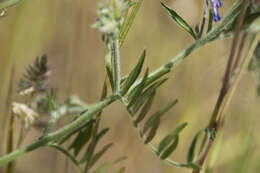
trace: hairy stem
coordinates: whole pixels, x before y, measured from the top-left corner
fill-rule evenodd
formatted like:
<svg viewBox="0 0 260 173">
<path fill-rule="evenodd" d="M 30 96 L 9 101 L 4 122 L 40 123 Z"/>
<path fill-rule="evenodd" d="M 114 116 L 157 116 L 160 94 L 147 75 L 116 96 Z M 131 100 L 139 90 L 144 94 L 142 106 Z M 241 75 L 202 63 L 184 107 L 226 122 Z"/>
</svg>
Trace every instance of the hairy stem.
<svg viewBox="0 0 260 173">
<path fill-rule="evenodd" d="M 0 158 L 0 165 L 2 165 L 13 160 L 18 157 L 29 152 L 38 148 L 46 144 L 51 141 L 56 140 L 65 135 L 73 131 L 76 127 L 81 125 L 85 123 L 89 120 L 95 117 L 95 115 L 107 106 L 118 99 L 118 95 L 113 95 L 90 107 L 89 111 L 83 114 L 81 117 L 70 124 L 55 132 L 49 134 L 45 137 L 23 148 L 17 150 L 11 153 Z M 199 39 L 189 47 L 180 53 L 174 58 L 170 60 L 170 62 L 162 66 L 150 74 L 147 83 L 148 84 L 154 81 L 166 73 L 170 72 L 171 68 L 175 66 L 185 59 L 188 56 L 196 50 L 206 44 L 211 42 L 218 36 L 219 36 L 226 26 L 231 24 L 234 19 L 236 18 L 239 13 L 241 2 L 240 0 L 237 0 L 227 14 L 220 23 L 220 24 L 216 26 L 213 30 L 200 39 Z M 140 80 L 134 84 L 132 88 L 139 84 Z M 118 39 L 114 44 L 118 46 Z M 119 85 L 120 88 L 120 81 L 118 81 Z M 116 75 L 120 74 L 120 70 L 118 74 Z M 120 75 L 119 78 L 120 80 Z"/>
<path fill-rule="evenodd" d="M 119 40 L 117 36 L 114 36 L 113 41 L 112 51 L 114 66 L 114 77 L 115 83 L 114 81 L 115 87 L 114 86 L 115 90 L 115 91 L 118 95 L 120 92 L 120 57 L 119 44 Z"/>
<path fill-rule="evenodd" d="M 87 159 L 84 172 L 87 173 L 88 173 L 91 165 L 91 163 L 93 156 L 94 153 L 97 145 L 97 136 L 99 128 L 100 120 L 101 120 L 101 116 L 102 112 L 100 112 L 97 117 L 96 121 L 93 128 L 92 136 L 90 146 L 91 147 L 88 159 Z M 101 98 L 99 99 L 103 100 L 107 95 L 107 83 L 106 85 L 107 80 L 107 76 L 106 76 L 104 81 L 103 90 L 102 88 Z"/>
<path fill-rule="evenodd" d="M 150 84 L 151 83 L 159 78 L 165 74 L 169 73 L 172 68 L 176 66 L 192 53 L 199 49 L 201 47 L 215 40 L 223 31 L 227 26 L 231 25 L 234 20 L 238 15 L 240 10 L 241 2 L 241 0 L 237 0 L 233 5 L 227 14 L 217 26 L 209 32 L 203 37 L 197 40 L 191 45 L 186 49 L 181 52 L 169 61 L 167 64 L 163 65 L 156 70 L 151 73 L 148 78 L 146 85 Z M 128 92 L 129 93 L 136 86 L 141 82 L 141 78 L 132 86 Z"/>
<path fill-rule="evenodd" d="M 119 99 L 117 95 L 110 95 L 112 96 L 108 97 L 102 101 L 89 107 L 89 110 L 81 115 L 80 117 L 71 123 L 67 125 L 61 129 L 56 131 L 56 132 L 51 133 L 44 137 L 39 139 L 33 143 L 25 147 L 19 149 L 11 153 L 0 158 L 0 165 L 2 165 L 15 159 L 20 156 L 25 154 L 38 148 L 47 144 L 48 142 L 56 140 L 69 133 L 79 126 L 95 118 L 95 115 L 109 105 L 115 101 Z"/>
</svg>

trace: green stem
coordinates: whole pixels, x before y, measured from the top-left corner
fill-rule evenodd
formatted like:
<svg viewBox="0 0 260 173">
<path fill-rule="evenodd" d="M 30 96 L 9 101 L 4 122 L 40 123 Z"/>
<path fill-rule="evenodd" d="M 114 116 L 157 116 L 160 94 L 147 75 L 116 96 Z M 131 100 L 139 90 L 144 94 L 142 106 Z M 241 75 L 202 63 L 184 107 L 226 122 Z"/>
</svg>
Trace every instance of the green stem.
<svg viewBox="0 0 260 173">
<path fill-rule="evenodd" d="M 25 147 L 19 149 L 11 153 L 0 158 L 0 165 L 2 165 L 15 159 L 20 156 L 36 149 L 42 146 L 47 144 L 48 142 L 56 140 L 65 135 L 69 133 L 79 126 L 96 117 L 95 116 L 95 115 L 107 106 L 114 102 L 114 101 L 118 100 L 118 96 L 114 95 L 108 97 L 102 101 L 89 107 L 89 110 L 80 116 L 78 119 L 67 125 L 61 129 L 49 134 L 45 137 L 39 139 L 33 143 Z"/>
<path fill-rule="evenodd" d="M 0 11 L 3 10 L 4 10 L 11 7 L 16 5 L 23 0 L 8 0 L 6 1 L 5 1 L 1 3 L 0 4 Z"/>
<path fill-rule="evenodd" d="M 18 157 L 29 152 L 38 148 L 46 144 L 51 141 L 55 140 L 73 131 L 76 127 L 81 125 L 85 123 L 89 120 L 93 118 L 99 112 L 107 106 L 117 100 L 119 96 L 113 95 L 90 107 L 88 112 L 85 113 L 79 118 L 70 124 L 55 132 L 49 134 L 45 137 L 38 140 L 30 145 L 26 146 L 0 158 L 0 165 L 2 165 L 13 160 Z M 171 68 L 177 65 L 189 55 L 196 50 L 206 44 L 214 40 L 223 30 L 226 26 L 230 24 L 236 18 L 239 13 L 241 2 L 240 0 L 237 0 L 227 14 L 223 19 L 221 23 L 205 36 L 197 41 L 185 50 L 180 53 L 167 64 L 162 66 L 158 69 L 149 75 L 147 83 L 148 84 L 154 81 L 171 70 Z M 118 40 L 116 37 L 115 42 L 115 47 L 117 49 L 115 52 L 118 59 L 119 57 L 119 49 Z M 117 74 L 117 88 L 120 88 L 120 79 L 120 71 L 117 71 L 116 76 Z M 6 5 L 0 4 L 0 9 L 7 8 Z M 139 79 L 132 88 L 140 83 Z M 14 0 L 10 0 L 10 2 L 14 2 Z M 120 68 L 116 68 L 116 70 L 120 70 Z M 117 61 L 116 64 L 120 65 Z M 119 74 L 119 79 L 118 77 Z"/>
<path fill-rule="evenodd" d="M 220 24 L 215 27 L 212 31 L 208 32 L 205 36 L 200 39 L 199 39 L 186 49 L 181 52 L 176 56 L 170 60 L 167 64 L 163 65 L 156 70 L 151 73 L 148 78 L 146 85 L 147 85 L 153 82 L 165 74 L 169 73 L 172 68 L 176 66 L 192 53 L 197 50 L 204 45 L 213 41 L 221 34 L 226 27 L 227 26 L 231 24 L 238 15 L 240 10 L 241 2 L 240 0 L 239 0 L 237 1 L 236 1 L 227 14 L 222 20 Z M 131 88 L 128 92 L 129 93 L 136 86 L 142 81 L 138 80 Z"/>
<path fill-rule="evenodd" d="M 115 91 L 118 95 L 120 92 L 120 57 L 119 44 L 119 40 L 117 36 L 114 36 L 113 41 L 112 51 L 113 56 L 114 68 L 114 77 L 115 83 L 114 81 L 115 87 Z"/>
</svg>

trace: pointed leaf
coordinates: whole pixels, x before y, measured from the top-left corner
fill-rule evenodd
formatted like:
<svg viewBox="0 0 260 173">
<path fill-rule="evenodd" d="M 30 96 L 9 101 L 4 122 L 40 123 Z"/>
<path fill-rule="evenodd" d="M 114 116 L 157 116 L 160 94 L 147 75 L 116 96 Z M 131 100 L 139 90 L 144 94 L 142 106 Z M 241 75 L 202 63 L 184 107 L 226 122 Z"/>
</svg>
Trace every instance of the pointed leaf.
<svg viewBox="0 0 260 173">
<path fill-rule="evenodd" d="M 95 154 L 91 160 L 90 167 L 92 167 L 103 155 L 110 147 L 112 147 L 113 144 L 111 143 L 106 145 L 100 150 L 100 151 Z"/>
<path fill-rule="evenodd" d="M 121 29 L 119 37 L 120 39 L 119 38 L 120 45 L 122 45 L 131 27 L 138 12 L 143 1 L 144 0 L 136 0 L 136 3 L 133 8 L 129 16 L 130 17 L 124 20 L 127 20 Z"/>
<path fill-rule="evenodd" d="M 108 172 L 107 169 L 112 166 L 128 158 L 126 156 L 122 156 L 124 157 L 121 157 L 117 159 L 112 160 L 105 162 L 98 167 L 93 173 L 101 173 Z"/>
<path fill-rule="evenodd" d="M 67 141 L 68 139 L 78 132 L 84 128 L 88 127 L 89 126 L 95 122 L 94 120 L 90 121 L 85 124 L 86 125 L 80 126 L 76 128 L 70 133 L 66 135 L 60 139 L 59 138 L 59 143 L 60 145 Z"/>
<path fill-rule="evenodd" d="M 195 29 L 196 34 L 198 35 L 200 32 L 199 28 L 199 24 L 196 24 Z"/>
<path fill-rule="evenodd" d="M 110 52 L 106 55 L 105 60 L 105 65 L 106 63 L 105 67 L 106 66 L 107 75 L 109 79 L 111 86 L 113 92 L 114 90 L 114 83 L 113 76 L 112 63 L 112 59 L 111 52 Z"/>
<path fill-rule="evenodd" d="M 199 137 L 203 131 L 204 130 L 200 130 L 195 136 L 193 139 L 193 140 L 189 148 L 187 155 L 187 163 L 192 163 L 193 160 L 195 155 L 196 144 L 198 140 Z"/>
<path fill-rule="evenodd" d="M 135 126 L 137 126 L 139 122 L 141 122 L 149 111 L 152 105 L 153 101 L 155 97 L 156 91 L 154 91 L 150 96 L 143 107 L 140 113 L 134 122 Z"/>
<path fill-rule="evenodd" d="M 212 13 L 214 13 L 212 9 L 209 11 L 209 17 L 208 28 L 207 32 L 210 32 L 213 26 L 213 22 L 214 14 Z"/>
<path fill-rule="evenodd" d="M 176 104 L 177 104 L 178 100 L 175 100 L 166 105 L 160 110 L 152 115 L 147 121 L 144 126 L 143 133 L 144 135 L 150 127 L 155 123 L 167 112 Z"/>
<path fill-rule="evenodd" d="M 179 136 L 176 136 L 174 141 L 173 142 L 160 156 L 161 159 L 165 159 L 170 156 L 177 147 L 179 139 Z"/>
<path fill-rule="evenodd" d="M 144 143 L 146 144 L 150 142 L 154 137 L 155 136 L 160 124 L 160 118 L 153 126 L 150 131 Z"/>
<path fill-rule="evenodd" d="M 144 50 L 137 64 L 133 70 L 131 72 L 126 80 L 126 82 L 125 82 L 123 87 L 122 88 L 121 95 L 124 95 L 136 80 L 141 72 L 145 58 L 146 54 L 146 51 Z"/>
<path fill-rule="evenodd" d="M 89 157 L 90 153 L 92 153 L 93 147 L 90 145 L 89 145 L 86 150 L 86 151 L 81 160 L 80 163 L 83 163 L 87 161 Z M 96 146 L 100 140 L 109 130 L 109 128 L 105 128 L 103 129 L 97 134 L 95 144 Z"/>
<path fill-rule="evenodd" d="M 166 9 L 168 13 L 172 18 L 173 19 L 176 21 L 179 26 L 180 26 L 186 31 L 195 39 L 196 39 L 196 36 L 193 30 L 189 24 L 180 16 L 173 10 L 168 7 L 163 3 L 160 4 Z"/>
<path fill-rule="evenodd" d="M 79 132 L 78 136 L 76 138 L 73 142 L 68 149 L 72 149 L 74 150 L 74 154 L 76 157 L 84 146 L 88 142 L 91 137 L 92 127 L 92 123 L 91 125 L 87 127 L 83 130 Z"/>
<path fill-rule="evenodd" d="M 103 129 L 97 134 L 96 141 L 97 143 L 109 130 L 109 128 L 105 128 Z"/>
<path fill-rule="evenodd" d="M 165 82 L 169 79 L 167 78 L 160 80 L 156 82 L 153 84 L 140 95 L 139 96 L 135 101 L 135 103 L 133 109 L 133 113 L 134 115 L 145 102 L 155 91 L 155 90 Z"/>
<path fill-rule="evenodd" d="M 158 149 L 159 152 L 162 152 L 172 141 L 176 140 L 176 138 L 179 134 L 187 125 L 186 121 L 185 123 L 182 124 L 178 126 L 168 135 L 160 142 Z"/>
<path fill-rule="evenodd" d="M 75 165 L 76 166 L 80 169 L 81 169 L 79 165 L 79 163 L 74 156 L 69 153 L 69 151 L 58 145 L 54 144 L 48 144 L 48 146 L 56 149 L 61 152 L 69 158 Z"/>
<path fill-rule="evenodd" d="M 135 87 L 130 93 L 128 97 L 128 100 L 131 102 L 128 104 L 128 108 L 130 108 L 135 102 L 137 98 L 138 96 L 139 98 L 139 96 L 143 90 L 145 86 L 145 84 L 148 78 L 149 73 L 149 69 L 146 69 L 146 71 L 142 80 L 140 84 Z"/>
</svg>

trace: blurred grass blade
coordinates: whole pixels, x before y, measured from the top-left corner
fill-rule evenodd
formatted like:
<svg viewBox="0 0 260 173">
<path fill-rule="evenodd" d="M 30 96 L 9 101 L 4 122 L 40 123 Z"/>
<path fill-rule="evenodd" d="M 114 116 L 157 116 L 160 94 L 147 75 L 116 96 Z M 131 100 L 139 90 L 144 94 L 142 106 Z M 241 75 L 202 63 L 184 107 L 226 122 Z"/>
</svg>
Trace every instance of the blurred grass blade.
<svg viewBox="0 0 260 173">
<path fill-rule="evenodd" d="M 134 122 L 134 125 L 137 126 L 139 122 L 140 122 L 144 119 L 146 115 L 149 111 L 151 107 L 155 97 L 156 93 L 156 91 L 154 91 L 150 96 L 143 107 L 140 113 Z"/>
<path fill-rule="evenodd" d="M 112 148 L 112 145 L 114 144 L 110 143 L 106 145 L 100 150 L 100 151 L 95 154 L 91 160 L 90 167 L 92 167 L 103 155 L 111 146 Z"/>
<path fill-rule="evenodd" d="M 193 139 L 188 151 L 187 156 L 187 161 L 188 165 L 190 163 L 192 163 L 193 159 L 194 159 L 196 146 L 197 142 L 199 137 L 203 131 L 204 130 L 200 130 L 195 136 Z"/>
<path fill-rule="evenodd" d="M 91 137 L 92 132 L 92 128 L 93 124 L 90 124 L 90 125 L 86 127 L 86 128 L 79 132 L 78 136 L 75 139 L 68 149 L 73 149 L 74 151 L 74 155 L 77 156 L 81 150 L 84 146 L 84 145 L 88 143 L 88 142 Z"/>
<path fill-rule="evenodd" d="M 160 119 L 157 121 L 156 122 L 151 129 L 147 137 L 148 138 L 146 138 L 144 143 L 146 144 L 150 142 L 154 137 L 155 136 L 160 124 Z"/>
<path fill-rule="evenodd" d="M 173 19 L 177 22 L 177 24 L 190 34 L 195 40 L 196 38 L 196 36 L 193 30 L 189 24 L 180 16 L 173 10 L 168 7 L 163 3 L 161 1 L 161 5 L 166 9 L 168 13 L 172 18 Z"/>
<path fill-rule="evenodd" d="M 179 140 L 179 136 L 176 136 L 174 140 L 173 139 L 173 143 L 160 155 L 160 158 L 164 160 L 165 159 L 170 156 L 173 152 L 177 148 Z"/>
<path fill-rule="evenodd" d="M 212 8 L 209 12 L 209 19 L 208 26 L 207 33 L 210 32 L 213 26 L 213 16 L 214 18 L 213 14 L 214 16 Z"/>
<path fill-rule="evenodd" d="M 120 46 L 122 45 L 131 27 L 138 12 L 143 1 L 144 0 L 136 0 L 135 4 L 128 18 L 124 20 L 127 20 L 125 24 L 121 29 L 119 36 L 119 40 Z"/>
<path fill-rule="evenodd" d="M 166 105 L 160 110 L 152 115 L 146 122 L 144 126 L 143 133 L 144 134 L 146 133 L 148 129 L 152 126 L 167 112 L 175 105 L 177 104 L 178 100 L 175 100 Z"/>
<path fill-rule="evenodd" d="M 109 78 L 110 83 L 112 91 L 114 91 L 114 83 L 113 76 L 112 63 L 112 59 L 111 52 L 110 52 L 106 55 L 105 60 L 105 64 L 108 78 Z"/>
<path fill-rule="evenodd" d="M 144 50 L 137 64 L 133 70 L 131 72 L 126 80 L 126 81 L 123 86 L 121 91 L 121 95 L 125 95 L 128 90 L 136 80 L 140 74 L 142 70 L 143 65 L 145 58 L 146 54 L 146 50 Z"/>
<path fill-rule="evenodd" d="M 130 93 L 128 97 L 128 100 L 131 102 L 128 104 L 128 108 L 130 108 L 135 102 L 137 98 L 138 97 L 139 97 L 143 90 L 145 86 L 145 84 L 148 78 L 149 73 L 149 69 L 147 68 L 143 78 L 140 84 L 135 87 Z"/>
<path fill-rule="evenodd" d="M 22 1 L 23 0 L 6 0 L 0 3 L 0 11 L 5 10 L 8 8 L 9 8 L 16 5 Z"/>
<path fill-rule="evenodd" d="M 171 142 L 172 141 L 176 140 L 176 138 L 181 131 L 187 126 L 187 123 L 186 122 L 178 126 L 168 135 L 160 142 L 158 149 L 159 152 L 162 152 Z"/>
<path fill-rule="evenodd" d="M 164 79 L 160 80 L 156 82 L 153 84 L 140 95 L 138 96 L 140 97 L 136 98 L 135 103 L 133 109 L 133 113 L 134 115 L 145 102 L 155 91 L 155 90 L 165 82 L 169 79 L 167 78 Z"/>
<path fill-rule="evenodd" d="M 128 158 L 125 156 L 112 160 L 105 162 L 98 167 L 93 173 L 101 173 L 108 172 L 107 169 L 112 166 Z"/>
</svg>

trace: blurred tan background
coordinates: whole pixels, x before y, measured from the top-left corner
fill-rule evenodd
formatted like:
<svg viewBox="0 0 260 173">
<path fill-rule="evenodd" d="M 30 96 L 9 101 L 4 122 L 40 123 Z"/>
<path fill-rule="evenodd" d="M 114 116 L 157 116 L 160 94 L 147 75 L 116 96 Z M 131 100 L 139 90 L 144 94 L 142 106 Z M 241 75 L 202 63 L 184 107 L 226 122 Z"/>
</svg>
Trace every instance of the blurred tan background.
<svg viewBox="0 0 260 173">
<path fill-rule="evenodd" d="M 104 64 L 105 47 L 101 40 L 101 36 L 98 31 L 90 27 L 95 21 L 96 17 L 97 1 L 91 0 L 24 0 L 20 5 L 9 10 L 6 17 L 0 20 L 0 135 L 0 156 L 5 153 L 5 145 L 9 99 L 18 100 L 15 87 L 11 98 L 7 94 L 11 83 L 16 85 L 27 65 L 33 62 L 34 58 L 43 54 L 47 54 L 49 58 L 49 64 L 52 70 L 52 76 L 51 83 L 54 88 L 58 88 L 60 101 L 73 93 L 88 103 L 94 103 L 98 101 L 105 75 Z M 192 55 L 168 75 L 170 80 L 162 86 L 157 95 L 153 110 L 157 110 L 162 105 L 177 97 L 180 102 L 164 118 L 153 144 L 158 144 L 161 139 L 182 122 L 187 121 L 190 125 L 182 132 L 179 148 L 172 154 L 171 159 L 183 162 L 185 161 L 187 148 L 196 132 L 206 126 L 216 101 L 229 51 L 231 40 L 227 39 L 218 41 L 204 47 Z M 256 86 L 257 80 L 256 75 L 247 73 L 243 78 L 228 110 L 222 143 L 216 162 L 215 173 L 235 173 L 239 172 L 260 173 L 260 153 L 258 149 L 260 142 L 259 130 L 260 114 L 260 100 L 256 95 Z M 148 54 L 145 65 L 155 69 L 173 57 L 180 51 L 192 43 L 193 39 L 173 22 L 160 5 L 160 0 L 144 0 L 142 7 L 121 51 L 122 75 L 127 74 L 135 64 L 143 49 L 147 49 Z M 103 112 L 102 127 L 112 127 L 102 143 L 114 142 L 114 146 L 105 156 L 101 162 L 110 158 L 115 158 L 122 155 L 127 155 L 129 159 L 119 164 L 127 167 L 126 173 L 185 173 L 190 171 L 186 169 L 169 166 L 160 160 L 143 145 L 129 119 L 125 109 L 118 101 Z M 72 172 L 78 172 L 72 163 L 67 167 L 63 155 L 51 149 L 42 148 L 21 157 L 17 160 L 16 173 L 55 173 Z M 163 0 L 173 8 L 193 26 L 200 21 L 203 4 L 203 0 Z M 23 145 L 28 144 L 41 135 L 40 131 L 32 130 Z M 221 9 L 222 16 L 231 5 L 233 1 L 224 1 L 225 8 Z M 14 78 L 10 78 L 13 67 L 15 71 Z M 63 126 L 61 121 L 58 126 Z M 4 170 L 0 168 L 0 172 Z"/>
</svg>

